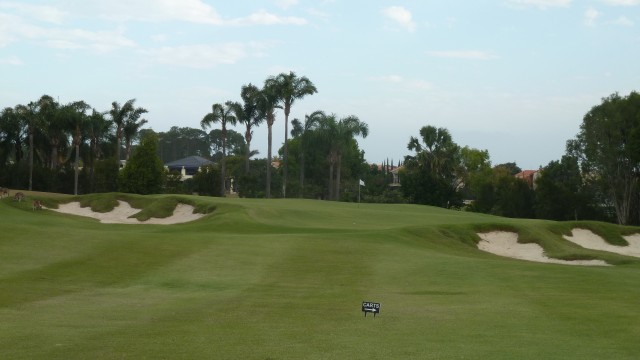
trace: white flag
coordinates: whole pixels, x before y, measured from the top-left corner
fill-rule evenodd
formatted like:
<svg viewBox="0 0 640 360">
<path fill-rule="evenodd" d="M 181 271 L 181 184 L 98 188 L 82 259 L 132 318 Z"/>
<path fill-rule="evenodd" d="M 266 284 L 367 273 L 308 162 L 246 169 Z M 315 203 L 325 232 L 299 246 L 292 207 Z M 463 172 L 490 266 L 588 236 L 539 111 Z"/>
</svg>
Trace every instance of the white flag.
<svg viewBox="0 0 640 360">
<path fill-rule="evenodd" d="M 365 184 L 363 180 L 361 178 L 359 181 L 359 185 L 361 186 L 365 186 Z"/>
</svg>

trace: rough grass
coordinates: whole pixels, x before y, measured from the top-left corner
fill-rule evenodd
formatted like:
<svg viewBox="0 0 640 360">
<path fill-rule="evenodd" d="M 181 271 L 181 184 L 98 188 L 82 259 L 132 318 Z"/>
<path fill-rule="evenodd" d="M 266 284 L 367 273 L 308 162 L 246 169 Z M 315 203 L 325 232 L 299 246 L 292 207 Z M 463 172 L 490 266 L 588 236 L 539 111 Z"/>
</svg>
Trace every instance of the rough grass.
<svg viewBox="0 0 640 360">
<path fill-rule="evenodd" d="M 3 199 L 0 203 L 0 357 L 10 359 L 121 359 L 125 358 L 310 359 L 634 359 L 640 352 L 640 312 L 636 311 L 640 292 L 640 265 L 637 259 L 580 248 L 561 237 L 577 224 L 510 219 L 410 205 L 351 204 L 302 200 L 264 200 L 161 196 L 133 197 L 143 211 L 162 213 L 161 209 L 176 201 L 216 210 L 204 220 L 175 226 L 102 224 L 49 211 L 33 212 L 29 207 Z M 579 267 L 519 261 L 477 251 L 477 231 L 505 230 L 518 232 L 524 242 L 538 241 L 548 253 L 571 257 L 603 259 L 620 265 L 609 267 Z M 364 318 L 359 307 L 363 300 L 382 302 L 382 313 L 375 318 Z M 600 226 L 611 238 L 639 230 L 596 223 L 580 223 L 581 227 Z M 120 193 L 97 196 L 89 202 L 108 203 L 110 198 L 128 199 Z M 65 202 L 72 198 L 42 195 L 46 201 Z"/>
</svg>

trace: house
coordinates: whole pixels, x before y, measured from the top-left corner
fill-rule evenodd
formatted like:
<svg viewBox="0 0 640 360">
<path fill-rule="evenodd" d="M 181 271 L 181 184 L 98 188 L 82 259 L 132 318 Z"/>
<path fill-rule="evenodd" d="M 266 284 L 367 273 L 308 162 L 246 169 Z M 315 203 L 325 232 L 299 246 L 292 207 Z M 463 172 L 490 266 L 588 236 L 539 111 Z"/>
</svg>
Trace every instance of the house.
<svg viewBox="0 0 640 360">
<path fill-rule="evenodd" d="M 199 173 L 201 167 L 214 164 L 213 162 L 202 157 L 198 156 L 190 156 L 185 158 L 179 159 L 165 164 L 165 168 L 166 168 L 170 171 L 176 171 L 180 172 L 182 176 L 182 180 L 191 179 L 198 171 Z"/>
<path fill-rule="evenodd" d="M 389 186 L 391 187 L 399 187 L 401 186 L 399 178 L 399 171 L 404 168 L 404 166 L 400 166 L 395 168 L 391 171 L 393 178 L 391 185 L 390 183 Z"/>
<path fill-rule="evenodd" d="M 524 170 L 519 173 L 516 174 L 515 177 L 520 179 L 526 182 L 529 187 L 534 190 L 535 190 L 536 186 L 536 182 L 540 175 L 540 171 L 538 170 Z"/>
</svg>

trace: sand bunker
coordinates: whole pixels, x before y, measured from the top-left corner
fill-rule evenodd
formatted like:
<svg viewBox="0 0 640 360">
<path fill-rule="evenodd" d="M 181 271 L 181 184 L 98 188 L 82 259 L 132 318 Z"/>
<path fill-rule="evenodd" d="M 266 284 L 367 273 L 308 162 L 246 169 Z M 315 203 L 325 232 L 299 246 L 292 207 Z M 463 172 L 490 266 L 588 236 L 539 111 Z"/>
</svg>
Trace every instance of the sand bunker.
<svg viewBox="0 0 640 360">
<path fill-rule="evenodd" d="M 498 231 L 486 233 L 479 233 L 478 236 L 482 239 L 478 244 L 478 249 L 498 255 L 523 260 L 548 263 L 571 265 L 604 266 L 608 266 L 607 262 L 600 260 L 581 260 L 569 261 L 550 258 L 544 255 L 544 250 L 539 244 L 522 244 L 517 242 L 518 237 L 517 233 Z"/>
<path fill-rule="evenodd" d="M 114 208 L 111 212 L 101 213 L 92 211 L 90 207 L 81 207 L 79 202 L 73 202 L 59 205 L 58 209 L 49 209 L 57 212 L 94 218 L 100 220 L 101 223 L 134 224 L 165 224 L 163 225 L 183 223 L 196 220 L 204 216 L 203 214 L 193 213 L 194 207 L 190 205 L 182 204 L 178 204 L 171 216 L 164 218 L 151 218 L 146 221 L 140 221 L 134 218 L 128 218 L 141 210 L 133 208 L 126 202 L 122 201 L 118 201 L 118 206 Z"/>
<path fill-rule="evenodd" d="M 601 237 L 589 230 L 576 228 L 572 230 L 572 236 L 562 236 L 567 240 L 572 242 L 585 248 L 616 253 L 629 256 L 640 257 L 640 234 L 637 234 L 629 236 L 624 236 L 624 239 L 630 244 L 627 246 L 618 246 L 610 244 Z"/>
</svg>

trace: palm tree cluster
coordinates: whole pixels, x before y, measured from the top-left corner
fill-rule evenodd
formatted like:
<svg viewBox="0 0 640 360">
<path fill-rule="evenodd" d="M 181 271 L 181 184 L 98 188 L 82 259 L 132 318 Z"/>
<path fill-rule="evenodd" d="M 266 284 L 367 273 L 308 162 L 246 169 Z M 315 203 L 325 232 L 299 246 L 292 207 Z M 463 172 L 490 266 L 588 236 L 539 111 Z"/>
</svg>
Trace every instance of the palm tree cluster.
<svg viewBox="0 0 640 360">
<path fill-rule="evenodd" d="M 283 197 L 286 197 L 288 158 L 288 125 L 291 108 L 295 100 L 299 99 L 317 92 L 315 85 L 306 77 L 299 77 L 293 71 L 266 78 L 262 90 L 250 83 L 241 87 L 242 103 L 227 100 L 224 104 L 216 103 L 212 105 L 212 111 L 206 114 L 201 121 L 201 125 L 204 130 L 215 123 L 219 123 L 222 129 L 223 144 L 226 138 L 228 125 L 235 125 L 239 122 L 245 126 L 245 139 L 247 148 L 245 152 L 245 173 L 248 174 L 250 170 L 251 143 L 253 135 L 253 128 L 266 121 L 268 129 L 268 144 L 267 163 L 271 162 L 273 158 L 272 153 L 272 130 L 276 117 L 276 109 L 283 109 L 285 117 L 285 134 L 283 168 Z M 226 192 L 225 186 L 226 172 L 225 162 L 226 154 L 224 150 L 227 146 L 223 146 L 223 156 L 221 161 L 222 195 Z M 266 167 L 266 181 L 265 194 L 266 198 L 271 198 L 271 165 Z"/>
<path fill-rule="evenodd" d="M 34 189 L 34 172 L 41 173 L 46 170 L 46 177 L 63 176 L 73 167 L 73 193 L 78 194 L 80 164 L 87 170 L 92 183 L 95 161 L 109 157 L 120 160 L 121 144 L 124 139 L 126 159 L 130 156 L 132 145 L 136 140 L 141 127 L 148 122 L 140 117 L 148 110 L 135 106 L 135 99 L 131 99 L 123 105 L 113 101 L 110 111 L 98 111 L 83 101 L 77 101 L 66 104 L 61 104 L 49 95 L 43 95 L 38 100 L 3 109 L 0 113 L 0 164 L 3 169 L 0 180 L 7 185 L 19 188 Z M 39 190 L 61 190 L 46 185 L 46 180 L 41 180 L 35 188 Z M 28 169 L 28 184 L 24 184 L 20 169 Z M 90 185 L 84 191 L 91 191 Z"/>
<path fill-rule="evenodd" d="M 331 200 L 340 200 L 341 172 L 343 168 L 343 156 L 351 150 L 358 148 L 354 138 L 358 136 L 366 137 L 368 133 L 368 125 L 364 122 L 360 121 L 358 117 L 353 115 L 341 118 L 334 114 L 328 114 L 319 110 L 305 116 L 304 123 L 297 119 L 292 120 L 293 128 L 291 133 L 299 143 L 299 150 L 297 156 L 299 160 L 300 192 L 300 197 L 304 197 L 305 159 L 311 152 L 319 152 L 325 154 L 326 165 L 328 165 L 328 180 L 327 185 L 328 193 L 327 197 Z M 358 156 L 360 164 L 363 164 L 363 153 L 359 151 Z"/>
<path fill-rule="evenodd" d="M 346 153 L 356 169 L 350 173 L 359 172 L 358 167 L 364 164 L 363 153 L 357 149 L 356 136 L 367 137 L 369 127 L 355 116 L 340 118 L 335 114 L 328 114 L 322 111 L 316 111 L 305 116 L 304 123 L 297 119 L 293 119 L 291 133 L 289 129 L 289 118 L 293 104 L 298 100 L 318 92 L 315 86 L 306 76 L 299 77 L 293 71 L 266 78 L 261 89 L 250 83 L 241 87 L 240 95 L 242 102 L 227 101 L 213 104 L 211 112 L 206 114 L 200 122 L 203 129 L 218 123 L 222 130 L 223 145 L 230 125 L 243 124 L 246 148 L 244 155 L 244 175 L 250 175 L 251 144 L 255 127 L 266 121 L 268 137 L 264 196 L 270 199 L 272 188 L 272 163 L 275 158 L 272 153 L 273 144 L 272 135 L 277 111 L 282 110 L 284 114 L 285 132 L 284 142 L 280 152 L 281 157 L 282 197 L 287 197 L 287 186 L 293 182 L 289 177 L 292 156 L 297 162 L 293 169 L 298 172 L 299 182 L 295 184 L 298 188 L 298 197 L 309 196 L 338 200 L 340 196 L 342 170 L 348 168 L 342 164 Z M 225 145 L 220 163 L 221 189 L 222 194 L 226 193 L 225 182 L 227 175 Z M 308 158 L 313 160 L 313 184 L 305 186 L 305 162 Z M 290 155 L 290 133 L 295 147 L 294 153 Z M 305 195 L 305 187 L 311 188 L 310 193 Z M 317 169 L 321 163 L 325 170 Z M 319 191 L 318 187 L 326 190 Z"/>
</svg>

